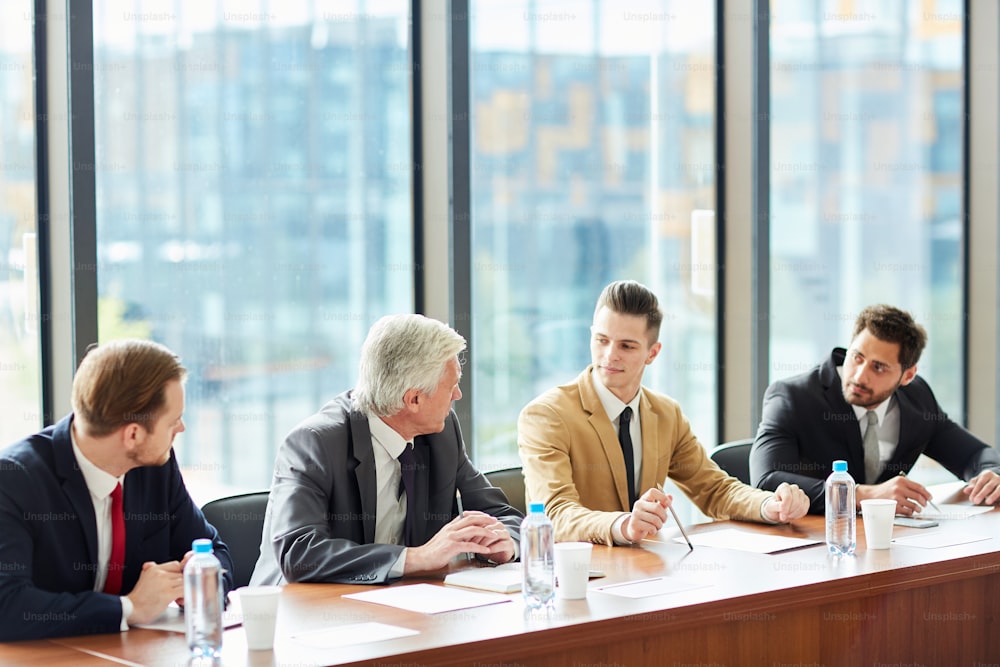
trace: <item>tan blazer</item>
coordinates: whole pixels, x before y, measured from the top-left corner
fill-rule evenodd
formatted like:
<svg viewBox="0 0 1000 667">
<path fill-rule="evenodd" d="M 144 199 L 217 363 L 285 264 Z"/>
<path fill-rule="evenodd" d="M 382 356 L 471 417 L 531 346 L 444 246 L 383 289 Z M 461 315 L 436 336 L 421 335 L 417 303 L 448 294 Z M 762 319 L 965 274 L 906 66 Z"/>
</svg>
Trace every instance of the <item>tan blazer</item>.
<svg viewBox="0 0 1000 667">
<path fill-rule="evenodd" d="M 518 441 L 525 479 L 527 501 L 544 502 L 547 515 L 553 521 L 557 541 L 579 540 L 613 545 L 612 526 L 618 517 L 632 509 L 628 506 L 625 464 L 615 429 L 593 386 L 589 366 L 574 382 L 545 392 L 522 410 L 518 422 Z M 639 407 L 642 438 L 642 465 L 637 493 L 641 494 L 652 487 L 661 488 L 667 476 L 707 515 L 717 519 L 737 519 L 761 521 L 760 508 L 764 500 L 773 494 L 750 487 L 727 475 L 708 457 L 705 449 L 694 435 L 677 402 L 665 395 L 655 393 L 642 387 Z"/>
</svg>

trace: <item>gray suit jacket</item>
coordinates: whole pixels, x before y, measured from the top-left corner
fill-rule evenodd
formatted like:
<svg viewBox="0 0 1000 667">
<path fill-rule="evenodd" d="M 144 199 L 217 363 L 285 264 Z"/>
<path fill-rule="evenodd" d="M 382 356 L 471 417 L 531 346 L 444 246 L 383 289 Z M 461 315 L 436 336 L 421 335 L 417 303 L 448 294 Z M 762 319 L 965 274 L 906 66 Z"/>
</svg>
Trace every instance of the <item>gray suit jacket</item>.
<svg viewBox="0 0 1000 667">
<path fill-rule="evenodd" d="M 260 556 L 251 578 L 251 585 L 303 582 L 354 583 L 391 583 L 389 572 L 405 546 L 374 543 L 376 512 L 376 470 L 368 418 L 351 408 L 350 392 L 344 392 L 292 430 L 278 452 L 264 523 Z M 419 545 L 426 542 L 457 515 L 455 489 L 461 489 L 464 509 L 481 511 L 498 518 L 518 541 L 521 513 L 509 505 L 502 491 L 494 487 L 476 470 L 467 456 L 456 415 L 451 412 L 441 433 L 415 437 L 417 515 L 425 520 L 415 528 Z"/>
</svg>

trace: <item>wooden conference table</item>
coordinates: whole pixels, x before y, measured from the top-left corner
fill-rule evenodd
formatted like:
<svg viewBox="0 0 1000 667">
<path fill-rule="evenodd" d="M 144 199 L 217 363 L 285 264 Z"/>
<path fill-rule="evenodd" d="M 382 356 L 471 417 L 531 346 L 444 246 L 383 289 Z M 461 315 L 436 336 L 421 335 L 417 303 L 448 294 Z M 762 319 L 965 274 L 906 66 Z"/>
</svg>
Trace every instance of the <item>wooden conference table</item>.
<svg viewBox="0 0 1000 667">
<path fill-rule="evenodd" d="M 788 664 L 863 665 L 893 664 L 972 665 L 996 663 L 1000 657 L 1000 509 L 926 530 L 894 527 L 894 537 L 922 534 L 991 536 L 986 540 L 932 549 L 895 545 L 889 550 L 867 551 L 860 517 L 858 523 L 858 553 L 840 561 L 827 555 L 825 544 L 770 555 L 697 546 L 693 551 L 671 539 L 678 534 L 665 528 L 661 539 L 630 548 L 594 547 L 592 567 L 604 570 L 606 578 L 592 580 L 586 600 L 558 600 L 551 616 L 524 615 L 520 594 L 510 595 L 511 602 L 433 615 L 418 613 L 340 597 L 374 588 L 332 584 L 293 584 L 283 589 L 274 651 L 248 651 L 242 627 L 226 630 L 221 665 L 299 667 L 342 664 L 427 665 L 756 665 Z M 126 633 L 0 644 L 1 665 L 145 665 L 178 667 L 188 664 L 184 635 L 162 631 L 134 629 Z M 299 643 L 291 635 L 329 627 L 375 621 L 420 631 L 415 636 L 318 650 Z M 595 591 L 598 586 L 657 577 L 676 578 L 700 587 L 668 594 L 629 599 Z M 729 527 L 772 534 L 823 539 L 823 517 L 807 517 L 783 527 L 722 521 L 690 527 L 689 535 Z M 441 575 L 394 584 L 441 583 Z"/>
</svg>

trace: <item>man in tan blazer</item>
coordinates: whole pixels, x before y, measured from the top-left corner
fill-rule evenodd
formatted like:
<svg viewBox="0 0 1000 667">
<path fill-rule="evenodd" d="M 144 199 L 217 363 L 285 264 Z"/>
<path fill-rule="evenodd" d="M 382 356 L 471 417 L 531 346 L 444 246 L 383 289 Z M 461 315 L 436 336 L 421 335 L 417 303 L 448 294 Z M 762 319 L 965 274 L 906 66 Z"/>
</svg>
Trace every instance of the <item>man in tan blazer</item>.
<svg viewBox="0 0 1000 667">
<path fill-rule="evenodd" d="M 598 300 L 591 331 L 592 364 L 572 383 L 549 390 L 525 407 L 518 420 L 518 440 L 528 499 L 542 502 L 555 527 L 557 541 L 580 540 L 604 544 L 630 544 L 656 533 L 664 525 L 672 498 L 660 488 L 668 475 L 706 515 L 719 519 L 736 519 L 776 523 L 790 521 L 807 514 L 809 499 L 796 485 L 782 484 L 772 493 L 752 488 L 725 474 L 707 455 L 675 400 L 640 386 L 644 369 L 660 353 L 658 338 L 662 315 L 656 296 L 646 287 L 634 281 L 619 281 L 606 286 Z"/>
</svg>

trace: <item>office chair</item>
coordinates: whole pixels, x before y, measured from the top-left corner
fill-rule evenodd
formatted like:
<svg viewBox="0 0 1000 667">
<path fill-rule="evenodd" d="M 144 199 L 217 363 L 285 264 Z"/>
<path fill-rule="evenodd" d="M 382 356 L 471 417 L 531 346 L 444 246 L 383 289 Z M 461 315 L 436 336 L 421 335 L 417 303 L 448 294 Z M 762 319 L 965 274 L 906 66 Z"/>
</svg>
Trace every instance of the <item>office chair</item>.
<svg viewBox="0 0 1000 667">
<path fill-rule="evenodd" d="M 235 587 L 247 586 L 259 555 L 265 514 L 269 491 L 263 491 L 221 498 L 207 503 L 201 509 L 207 521 L 217 529 L 223 542 L 227 545 L 233 562 Z"/>
<path fill-rule="evenodd" d="M 709 457 L 722 469 L 730 475 L 738 479 L 745 484 L 750 484 L 749 461 L 749 455 L 754 439 L 749 438 L 721 444 L 711 450 Z"/>
<path fill-rule="evenodd" d="M 524 514 L 526 510 L 525 499 L 526 495 L 524 479 L 521 466 L 487 472 L 485 476 L 493 486 L 500 488 L 506 496 L 510 505 Z"/>
</svg>

